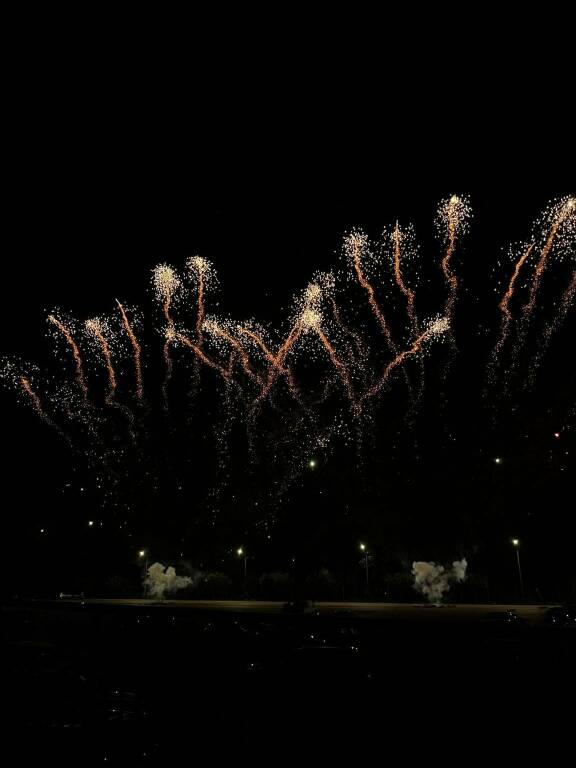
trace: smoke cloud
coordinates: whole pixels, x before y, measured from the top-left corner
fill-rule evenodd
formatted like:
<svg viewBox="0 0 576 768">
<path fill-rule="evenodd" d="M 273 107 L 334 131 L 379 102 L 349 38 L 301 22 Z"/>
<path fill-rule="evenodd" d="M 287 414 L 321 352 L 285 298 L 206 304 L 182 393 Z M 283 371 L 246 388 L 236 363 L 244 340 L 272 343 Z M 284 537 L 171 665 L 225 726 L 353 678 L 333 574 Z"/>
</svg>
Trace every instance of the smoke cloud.
<svg viewBox="0 0 576 768">
<path fill-rule="evenodd" d="M 165 567 L 161 562 L 157 562 L 149 567 L 144 582 L 146 592 L 149 596 L 161 599 L 168 593 L 174 592 L 192 584 L 194 580 L 187 576 L 178 576 L 173 566 Z"/>
<path fill-rule="evenodd" d="M 466 579 L 467 562 L 464 557 L 460 560 L 454 561 L 451 569 L 447 570 L 441 565 L 431 562 L 417 561 L 412 564 L 412 573 L 414 577 L 414 588 L 425 596 L 430 602 L 435 603 L 441 602 L 444 596 L 448 591 L 452 582 L 462 582 Z"/>
</svg>

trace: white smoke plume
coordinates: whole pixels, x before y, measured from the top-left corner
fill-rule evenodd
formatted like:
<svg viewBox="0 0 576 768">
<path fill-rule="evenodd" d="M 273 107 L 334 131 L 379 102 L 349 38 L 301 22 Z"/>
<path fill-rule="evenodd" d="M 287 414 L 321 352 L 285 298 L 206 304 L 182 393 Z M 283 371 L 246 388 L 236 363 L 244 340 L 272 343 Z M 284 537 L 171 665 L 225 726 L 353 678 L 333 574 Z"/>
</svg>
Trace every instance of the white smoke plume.
<svg viewBox="0 0 576 768">
<path fill-rule="evenodd" d="M 165 567 L 161 562 L 157 562 L 149 567 L 144 582 L 146 592 L 149 596 L 161 599 L 168 593 L 174 592 L 192 584 L 194 580 L 187 576 L 178 576 L 173 566 Z"/>
<path fill-rule="evenodd" d="M 414 577 L 414 588 L 419 591 L 432 603 L 439 603 L 450 588 L 451 581 L 462 582 L 466 579 L 467 562 L 464 557 L 460 560 L 454 561 L 450 570 L 446 570 L 444 566 L 431 562 L 417 561 L 412 564 L 412 573 Z"/>
</svg>

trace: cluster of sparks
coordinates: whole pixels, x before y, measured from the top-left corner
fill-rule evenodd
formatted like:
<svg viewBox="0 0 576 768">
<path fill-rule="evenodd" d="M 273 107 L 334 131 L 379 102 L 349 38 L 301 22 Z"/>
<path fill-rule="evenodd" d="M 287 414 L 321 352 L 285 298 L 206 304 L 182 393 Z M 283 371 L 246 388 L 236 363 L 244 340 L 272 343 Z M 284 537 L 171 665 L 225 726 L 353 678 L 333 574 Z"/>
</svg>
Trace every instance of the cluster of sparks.
<svg viewBox="0 0 576 768">
<path fill-rule="evenodd" d="M 417 313 L 418 293 L 413 265 L 420 256 L 413 227 L 397 224 L 386 232 L 379 248 L 362 231 L 354 230 L 344 238 L 344 273 L 317 273 L 295 301 L 284 334 L 266 329 L 253 320 L 239 321 L 210 314 L 210 303 L 217 281 L 213 265 L 201 255 L 188 258 L 183 274 L 163 263 L 153 269 L 152 286 L 158 308 L 157 321 L 162 341 L 163 374 L 160 387 L 163 409 L 169 412 L 175 362 L 191 355 L 196 380 L 202 370 L 222 384 L 228 404 L 233 400 L 247 428 L 249 444 L 254 447 L 261 423 L 269 424 L 272 417 L 296 443 L 303 439 L 293 424 L 305 425 L 310 447 L 324 446 L 337 431 L 354 431 L 383 406 L 395 373 L 401 374 L 414 404 L 413 377 L 419 379 L 418 399 L 424 390 L 424 358 L 434 342 L 451 337 L 461 283 L 458 273 L 459 252 L 469 225 L 472 210 L 466 198 L 453 196 L 440 203 L 437 221 L 443 244 L 437 255 L 437 268 L 445 283 L 445 298 L 439 314 L 424 321 Z M 80 324 L 54 311 L 47 319 L 53 332 L 65 345 L 74 381 L 50 393 L 45 379 L 12 362 L 5 369 L 5 375 L 45 423 L 67 436 L 74 422 L 89 426 L 83 433 L 103 447 L 106 443 L 97 429 L 113 406 L 127 414 L 131 438 L 138 438 L 138 425 L 154 406 L 155 396 L 150 390 L 143 353 L 142 322 L 137 311 L 116 301 L 117 311 L 108 318 L 91 318 Z M 569 260 L 572 273 L 559 300 L 556 313 L 540 333 L 528 378 L 533 378 L 554 333 L 560 328 L 573 304 L 576 291 L 575 251 L 576 201 L 573 197 L 554 202 L 535 225 L 532 238 L 519 248 L 499 299 L 500 327 L 486 367 L 486 393 L 510 379 L 518 365 L 519 351 L 525 346 L 545 274 L 553 261 Z M 403 321 L 392 323 L 381 279 L 387 271 L 403 306 Z M 94 384 L 91 366 L 96 359 L 106 374 L 104 393 Z M 329 402 L 335 414 L 328 427 L 319 425 L 318 410 Z M 519 305 L 516 295 L 521 288 L 523 300 Z M 355 286 L 351 311 L 352 282 Z"/>
</svg>

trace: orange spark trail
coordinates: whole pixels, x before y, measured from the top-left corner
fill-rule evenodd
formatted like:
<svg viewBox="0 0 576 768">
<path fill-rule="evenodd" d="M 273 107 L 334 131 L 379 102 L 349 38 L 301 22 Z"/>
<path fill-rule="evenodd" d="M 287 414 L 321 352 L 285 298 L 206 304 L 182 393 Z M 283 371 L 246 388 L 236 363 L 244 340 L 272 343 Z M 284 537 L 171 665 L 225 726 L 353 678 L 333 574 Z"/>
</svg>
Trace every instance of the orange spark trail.
<svg viewBox="0 0 576 768">
<path fill-rule="evenodd" d="M 547 261 L 559 228 L 573 211 L 574 207 L 573 201 L 569 200 L 561 209 L 551 225 L 543 248 L 536 266 L 531 287 L 528 301 L 523 310 L 524 320 L 527 324 L 535 304 L 536 296 Z"/>
<path fill-rule="evenodd" d="M 117 381 L 115 371 L 113 366 L 111 352 L 107 341 L 102 331 L 102 327 L 98 320 L 88 320 L 86 323 L 86 328 L 97 340 L 101 348 L 105 363 L 108 375 L 109 388 L 105 400 L 106 404 L 111 405 L 113 402 L 117 386 Z"/>
<path fill-rule="evenodd" d="M 367 293 L 369 302 L 375 316 L 385 336 L 389 346 L 394 353 L 396 353 L 396 348 L 384 316 L 378 304 L 373 287 L 365 276 L 361 266 L 362 240 L 357 234 L 353 234 L 347 238 L 355 271 L 359 282 L 362 287 Z"/>
<path fill-rule="evenodd" d="M 264 354 L 268 362 L 273 364 L 275 359 L 273 352 L 268 347 L 260 336 L 251 330 L 239 325 L 236 328 L 238 332 L 247 336 L 254 341 Z M 300 393 L 295 383 L 292 371 L 289 367 L 284 366 L 281 370 L 281 373 L 286 376 L 290 390 L 294 396 L 298 399 L 300 398 Z"/>
<path fill-rule="evenodd" d="M 165 341 L 163 349 L 163 354 L 166 365 L 166 372 L 162 388 L 164 400 L 164 408 L 168 411 L 168 387 L 172 374 L 173 365 L 170 353 L 170 343 L 173 337 L 174 321 L 170 310 L 173 296 L 180 286 L 180 280 L 172 268 L 162 263 L 153 269 L 153 282 L 155 291 L 158 298 L 162 303 L 163 313 L 167 324 Z"/>
<path fill-rule="evenodd" d="M 373 396 L 379 392 L 389 377 L 390 373 L 408 357 L 415 355 L 419 352 L 424 342 L 431 337 L 440 335 L 449 329 L 449 323 L 447 318 L 440 318 L 429 325 L 427 329 L 417 337 L 413 344 L 410 348 L 399 353 L 386 367 L 379 381 L 362 395 L 361 402 L 368 398 Z"/>
<path fill-rule="evenodd" d="M 290 350 L 301 335 L 303 329 L 299 319 L 292 328 L 286 339 L 279 349 L 277 353 L 274 357 L 269 368 L 267 380 L 263 386 L 260 394 L 256 402 L 265 398 L 268 394 L 278 376 L 284 370 L 284 362 Z"/>
<path fill-rule="evenodd" d="M 142 400 L 144 392 L 143 387 L 141 360 L 141 347 L 134 333 L 123 306 L 118 300 L 116 300 L 121 314 L 123 324 L 131 343 L 133 351 L 136 377 L 137 390 L 136 390 L 138 399 Z"/>
<path fill-rule="evenodd" d="M 47 320 L 58 328 L 64 336 L 70 348 L 71 348 L 76 365 L 76 380 L 83 394 L 84 400 L 87 401 L 88 397 L 88 388 L 83 368 L 82 360 L 79 349 L 72 336 L 71 332 L 53 315 L 49 315 Z"/>
<path fill-rule="evenodd" d="M 43 421 L 51 426 L 56 426 L 49 418 L 43 409 L 41 403 L 39 396 L 34 391 L 27 377 L 23 376 L 20 376 L 20 382 L 24 390 L 28 396 L 31 402 L 33 407 Z"/>
<path fill-rule="evenodd" d="M 333 347 L 319 325 L 313 329 L 318 335 L 322 343 L 329 355 L 332 362 L 339 374 L 343 383 L 350 401 L 354 409 L 356 408 L 355 398 L 352 383 L 345 365 L 339 359 Z"/>
<path fill-rule="evenodd" d="M 448 245 L 444 256 L 441 263 L 442 269 L 449 288 L 449 293 L 445 307 L 445 314 L 449 319 L 452 316 L 458 287 L 458 281 L 455 275 L 451 270 L 450 263 L 452 257 L 455 249 L 457 234 L 457 226 L 458 222 L 455 208 L 459 198 L 452 197 L 447 208 L 448 238 Z"/>
<path fill-rule="evenodd" d="M 173 362 L 170 353 L 170 344 L 175 335 L 172 327 L 168 326 L 163 347 L 163 353 L 166 369 L 162 388 L 165 410 L 168 410 L 168 386 L 172 376 L 173 366 Z"/>
<path fill-rule="evenodd" d="M 200 268 L 198 276 L 198 309 L 196 327 L 198 343 L 198 346 L 202 347 L 203 340 L 202 331 L 205 317 L 204 296 L 204 277 L 203 270 Z"/>
<path fill-rule="evenodd" d="M 401 241 L 402 235 L 397 222 L 393 232 L 394 250 L 394 273 L 396 282 L 400 290 L 407 299 L 407 311 L 413 330 L 417 325 L 414 307 L 415 293 L 406 286 L 402 277 L 400 264 L 401 260 Z"/>
<path fill-rule="evenodd" d="M 203 326 L 215 334 L 223 338 L 231 345 L 238 355 L 244 370 L 250 379 L 254 381 L 261 386 L 263 383 L 260 378 L 252 369 L 249 356 L 242 344 L 222 327 L 213 321 Z"/>
<path fill-rule="evenodd" d="M 205 364 L 209 367 L 219 372 L 228 384 L 232 380 L 228 371 L 223 367 L 209 358 L 194 342 L 184 335 L 180 333 L 175 333 L 174 336 L 180 342 L 193 351 L 196 356 Z"/>
<path fill-rule="evenodd" d="M 499 338 L 495 346 L 492 356 L 494 363 L 504 344 L 508 334 L 510 324 L 512 320 L 512 314 L 509 308 L 509 304 L 514 292 L 515 285 L 520 271 L 524 263 L 529 257 L 534 247 L 534 243 L 531 243 L 523 253 L 516 263 L 508 287 L 499 304 L 499 308 L 502 313 L 501 330 Z"/>
</svg>

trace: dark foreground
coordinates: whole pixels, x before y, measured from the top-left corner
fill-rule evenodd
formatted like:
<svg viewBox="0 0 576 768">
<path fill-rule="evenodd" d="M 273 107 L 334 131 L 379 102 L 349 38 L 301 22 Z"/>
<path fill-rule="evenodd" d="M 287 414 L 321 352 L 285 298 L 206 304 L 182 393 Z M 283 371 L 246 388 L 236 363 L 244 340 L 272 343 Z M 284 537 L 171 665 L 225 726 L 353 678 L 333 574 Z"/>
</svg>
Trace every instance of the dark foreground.
<svg viewBox="0 0 576 768">
<path fill-rule="evenodd" d="M 3 749 L 18 756 L 9 765 L 28 765 L 35 751 L 46 761 L 56 759 L 59 765 L 166 765 L 172 760 L 190 766 L 201 758 L 212 763 L 224 757 L 243 765 L 263 757 L 273 765 L 292 755 L 303 761 L 350 756 L 356 763 L 374 759 L 413 765 L 415 760 L 517 760 L 522 756 L 554 762 L 570 742 L 573 726 L 573 694 L 576 689 L 576 629 L 548 624 L 545 606 L 516 607 L 517 618 L 504 616 L 505 606 L 449 606 L 445 607 L 323 603 L 304 613 L 285 613 L 279 603 L 221 602 L 90 601 L 12 603 L 3 605 L 2 692 L 8 711 Z"/>
</svg>

